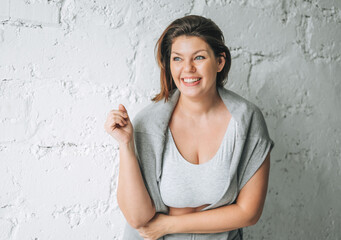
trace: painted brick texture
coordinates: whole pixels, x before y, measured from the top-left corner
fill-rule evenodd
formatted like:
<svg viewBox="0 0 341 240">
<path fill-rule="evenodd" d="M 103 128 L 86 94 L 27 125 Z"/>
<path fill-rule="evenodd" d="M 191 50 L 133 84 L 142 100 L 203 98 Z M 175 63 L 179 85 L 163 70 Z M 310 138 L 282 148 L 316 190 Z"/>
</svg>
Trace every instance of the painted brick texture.
<svg viewBox="0 0 341 240">
<path fill-rule="evenodd" d="M 341 136 L 341 0 L 182 0 L 169 1 L 67 0 L 0 0 L 0 240 L 98 240 L 121 239 L 125 221 L 116 200 L 119 159 L 117 142 L 105 132 L 103 126 L 108 112 L 120 103 L 125 105 L 131 118 L 143 107 L 147 105 L 159 89 L 159 72 L 154 55 L 154 46 L 163 29 L 174 19 L 185 15 L 196 14 L 211 18 L 221 27 L 232 55 L 232 67 L 226 87 L 234 91 L 258 105 L 264 114 L 270 134 L 276 145 L 271 155 L 271 170 L 268 194 L 262 217 L 256 225 L 245 229 L 245 239 L 323 239 L 332 240 L 341 238 L 340 202 L 341 162 L 340 140 Z"/>
</svg>

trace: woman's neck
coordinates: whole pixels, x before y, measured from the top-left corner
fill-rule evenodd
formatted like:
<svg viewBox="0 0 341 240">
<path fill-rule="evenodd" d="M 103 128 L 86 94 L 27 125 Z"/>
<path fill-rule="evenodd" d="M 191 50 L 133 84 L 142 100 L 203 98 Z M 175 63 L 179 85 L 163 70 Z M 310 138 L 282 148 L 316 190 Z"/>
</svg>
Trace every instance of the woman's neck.
<svg viewBox="0 0 341 240">
<path fill-rule="evenodd" d="M 183 115 L 186 117 L 196 119 L 194 120 L 205 119 L 211 115 L 218 106 L 221 99 L 219 95 L 218 91 L 215 87 L 214 90 L 199 98 L 194 99 L 194 98 L 187 97 L 182 94 L 180 94 L 179 100 L 177 104 L 178 111 Z"/>
</svg>

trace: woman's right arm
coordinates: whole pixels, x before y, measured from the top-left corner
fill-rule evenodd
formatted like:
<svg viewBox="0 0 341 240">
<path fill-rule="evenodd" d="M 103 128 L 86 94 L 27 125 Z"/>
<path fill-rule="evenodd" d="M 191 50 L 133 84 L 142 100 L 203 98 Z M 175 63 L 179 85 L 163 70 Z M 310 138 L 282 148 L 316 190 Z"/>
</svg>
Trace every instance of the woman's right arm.
<svg viewBox="0 0 341 240">
<path fill-rule="evenodd" d="M 143 226 L 151 220 L 155 214 L 155 207 L 151 199 L 145 186 L 138 162 L 135 154 L 135 150 L 133 132 L 133 127 L 126 110 L 122 104 L 119 105 L 119 110 L 114 110 L 109 113 L 108 118 L 105 124 L 105 130 L 119 142 L 119 152 L 120 158 L 117 197 L 118 204 L 128 223 L 134 228 L 139 228 Z"/>
<path fill-rule="evenodd" d="M 146 189 L 135 153 L 134 146 L 134 142 L 120 145 L 120 155 L 119 178 L 118 183 L 117 198 L 119 206 L 124 215 L 129 223 L 132 227 L 137 228 L 144 226 L 155 214 L 155 208 L 149 195 Z"/>
</svg>

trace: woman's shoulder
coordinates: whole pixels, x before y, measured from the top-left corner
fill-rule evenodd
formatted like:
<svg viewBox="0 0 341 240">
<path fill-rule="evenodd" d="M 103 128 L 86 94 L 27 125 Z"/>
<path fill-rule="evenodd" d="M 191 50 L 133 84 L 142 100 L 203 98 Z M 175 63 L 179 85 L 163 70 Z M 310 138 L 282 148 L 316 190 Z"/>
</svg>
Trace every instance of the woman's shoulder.
<svg viewBox="0 0 341 240">
<path fill-rule="evenodd" d="M 150 129 L 149 125 L 156 119 L 159 114 L 158 115 L 158 111 L 160 103 L 158 102 L 152 102 L 150 103 L 149 103 L 140 110 L 138 112 L 135 116 L 132 121 L 133 126 L 135 131 L 143 132 L 147 132 L 148 129 Z"/>
<path fill-rule="evenodd" d="M 171 114 L 176 104 L 179 97 L 180 93 L 175 89 L 170 96 L 168 100 L 162 99 L 156 102 L 152 102 L 148 104 L 139 111 L 135 116 L 132 122 L 135 130 L 141 132 L 143 132 L 155 135 L 164 135 L 165 128 L 168 124 Z"/>
<path fill-rule="evenodd" d="M 262 112 L 258 106 L 254 103 L 250 101 L 238 94 L 233 91 L 226 89 L 221 89 L 220 93 L 224 102 L 239 126 L 239 134 L 246 136 L 267 136 L 268 134 L 266 122 Z"/>
<path fill-rule="evenodd" d="M 154 135 L 164 135 L 164 129 L 168 124 L 169 119 L 177 99 L 177 96 L 171 97 L 173 98 L 168 101 L 161 100 L 157 102 L 152 102 L 148 104 L 139 111 L 135 116 L 132 122 L 134 127 L 134 130 L 138 132 L 142 132 Z"/>
<path fill-rule="evenodd" d="M 219 88 L 219 93 L 222 98 L 224 102 L 227 106 L 232 115 L 244 116 L 245 119 L 245 115 L 251 116 L 252 115 L 256 112 L 256 114 L 260 112 L 260 108 L 254 103 L 244 97 L 229 89 L 223 88 Z"/>
</svg>

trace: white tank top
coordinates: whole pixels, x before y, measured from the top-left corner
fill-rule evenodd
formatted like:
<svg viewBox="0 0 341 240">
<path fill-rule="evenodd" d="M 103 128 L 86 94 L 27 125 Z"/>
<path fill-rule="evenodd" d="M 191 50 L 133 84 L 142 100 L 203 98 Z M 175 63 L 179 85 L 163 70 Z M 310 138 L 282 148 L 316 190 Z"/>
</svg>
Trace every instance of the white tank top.
<svg viewBox="0 0 341 240">
<path fill-rule="evenodd" d="M 163 162 L 162 173 L 160 183 L 160 189 L 161 197 L 166 206 L 177 208 L 198 207 L 207 204 L 212 204 L 219 200 L 224 192 L 226 185 L 228 181 L 229 173 L 228 169 L 230 156 L 232 152 L 228 147 L 229 147 L 228 141 L 233 141 L 235 134 L 235 122 L 232 116 L 221 144 L 214 157 L 207 162 L 200 164 L 192 164 L 182 157 L 176 146 L 169 127 L 168 127 L 165 145 L 165 151 L 163 157 Z"/>
</svg>

